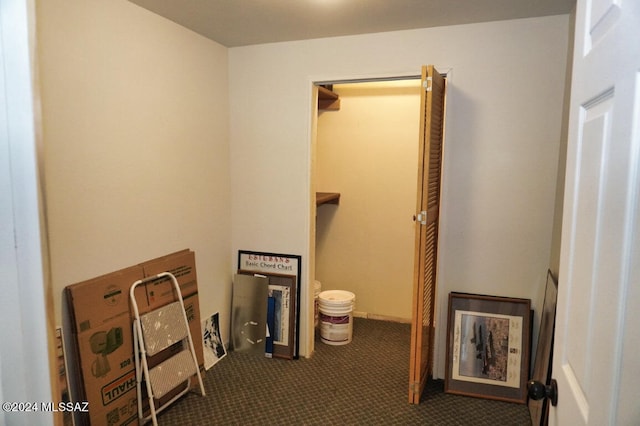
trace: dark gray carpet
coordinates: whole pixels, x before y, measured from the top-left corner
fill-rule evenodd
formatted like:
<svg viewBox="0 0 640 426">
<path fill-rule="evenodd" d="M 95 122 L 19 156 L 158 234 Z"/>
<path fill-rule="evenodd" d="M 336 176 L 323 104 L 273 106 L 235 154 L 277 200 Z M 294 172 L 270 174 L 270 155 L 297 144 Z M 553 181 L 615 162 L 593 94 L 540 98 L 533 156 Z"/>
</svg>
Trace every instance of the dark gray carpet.
<svg viewBox="0 0 640 426">
<path fill-rule="evenodd" d="M 271 359 L 232 351 L 203 375 L 206 394 L 204 398 L 197 392 L 189 393 L 159 416 L 159 425 L 501 425 L 530 426 L 529 409 L 524 405 L 444 394 L 442 381 L 437 380 L 430 383 L 419 405 L 409 405 L 408 400 L 410 325 L 355 318 L 353 326 L 353 342 L 342 346 L 332 346 L 321 343 L 316 337 L 316 351 L 310 359 L 289 360 Z"/>
</svg>

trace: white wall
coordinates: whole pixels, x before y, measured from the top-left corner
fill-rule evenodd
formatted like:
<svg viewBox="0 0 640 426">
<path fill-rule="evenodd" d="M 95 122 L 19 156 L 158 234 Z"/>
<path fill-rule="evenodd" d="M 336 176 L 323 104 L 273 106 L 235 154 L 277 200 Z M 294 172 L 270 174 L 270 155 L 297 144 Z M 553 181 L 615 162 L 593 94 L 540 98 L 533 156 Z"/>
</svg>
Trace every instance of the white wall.
<svg viewBox="0 0 640 426">
<path fill-rule="evenodd" d="M 230 187 L 228 133 L 228 64 L 226 48 L 125 0 L 98 1 L 76 0 L 53 1 L 46 0 L 37 2 L 38 34 L 44 132 L 47 207 L 53 288 L 57 321 L 60 321 L 60 297 L 65 286 L 185 248 L 195 250 L 202 316 L 220 310 L 221 326 L 227 334 L 230 302 Z"/>
<path fill-rule="evenodd" d="M 312 184 L 310 175 L 312 103 L 311 82 L 348 78 L 417 74 L 422 64 L 433 64 L 442 71 L 450 69 L 441 228 L 437 341 L 435 376 L 443 378 L 444 364 L 447 294 L 453 290 L 519 297 L 533 298 L 544 283 L 549 260 L 568 33 L 568 15 L 550 17 L 253 46 L 229 49 L 230 82 L 232 201 L 232 245 L 234 256 L 239 248 L 303 255 L 303 285 L 309 286 L 309 268 Z M 302 355 L 312 348 L 310 316 L 303 315 Z M 310 301 L 313 292 L 303 287 L 303 300 Z"/>
<path fill-rule="evenodd" d="M 316 154 L 316 187 L 319 192 L 341 192 L 340 205 L 328 204 L 317 209 L 315 277 L 322 282 L 322 290 L 339 289 L 353 292 L 356 296 L 355 315 L 410 322 L 414 268 L 415 225 L 411 218 L 416 207 L 417 179 L 419 158 L 420 79 L 335 85 L 333 90 L 340 95 L 340 111 L 323 111 L 318 116 Z"/>
</svg>

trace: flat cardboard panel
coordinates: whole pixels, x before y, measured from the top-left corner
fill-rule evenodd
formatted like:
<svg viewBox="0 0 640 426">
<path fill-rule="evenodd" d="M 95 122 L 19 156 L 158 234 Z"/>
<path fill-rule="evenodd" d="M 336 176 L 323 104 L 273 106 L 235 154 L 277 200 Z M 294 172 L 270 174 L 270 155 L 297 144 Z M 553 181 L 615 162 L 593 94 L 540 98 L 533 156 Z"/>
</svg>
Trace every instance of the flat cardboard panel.
<svg viewBox="0 0 640 426">
<path fill-rule="evenodd" d="M 169 255 L 157 258 L 143 263 L 139 265 L 143 270 L 144 277 L 149 277 L 164 272 L 170 272 L 175 276 L 178 282 L 183 298 L 188 296 L 197 292 L 197 278 L 195 262 L 195 252 L 188 250 L 183 250 Z M 143 313 L 172 302 L 175 298 L 173 283 L 169 278 L 163 277 L 146 283 L 147 298 L 146 303 L 146 309 L 143 309 L 139 312 Z"/>
<path fill-rule="evenodd" d="M 102 326 L 77 335 L 77 342 L 79 349 L 82 379 L 84 386 L 84 398 L 89 404 L 90 410 L 91 424 L 126 424 L 133 418 L 137 418 L 136 385 L 132 330 L 131 322 L 128 315 L 121 315 L 116 319 L 107 323 Z M 96 423 L 93 419 L 102 419 Z M 108 418 L 110 422 L 104 422 Z"/>
<path fill-rule="evenodd" d="M 134 282 L 144 277 L 142 268 L 137 265 L 66 287 L 65 294 L 71 310 L 73 330 L 76 334 L 98 328 L 122 315 L 131 316 L 129 305 L 129 289 Z M 136 289 L 136 297 L 146 303 L 146 297 L 144 297 L 144 288 Z"/>
<path fill-rule="evenodd" d="M 198 293 L 185 297 L 184 300 L 184 304 L 190 331 L 199 366 L 204 369 L 203 343 L 202 338 Z"/>
</svg>

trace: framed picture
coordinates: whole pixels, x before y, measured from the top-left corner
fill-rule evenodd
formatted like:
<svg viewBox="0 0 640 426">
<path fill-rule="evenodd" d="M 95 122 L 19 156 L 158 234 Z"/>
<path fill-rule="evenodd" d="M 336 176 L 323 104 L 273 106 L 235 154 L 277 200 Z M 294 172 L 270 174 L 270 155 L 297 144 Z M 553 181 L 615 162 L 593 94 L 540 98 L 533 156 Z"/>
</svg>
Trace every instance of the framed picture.
<svg viewBox="0 0 640 426">
<path fill-rule="evenodd" d="M 203 344 L 204 364 L 205 369 L 208 370 L 227 354 L 221 336 L 219 322 L 219 313 L 217 312 L 202 322 Z"/>
<path fill-rule="evenodd" d="M 529 370 L 530 334 L 530 300 L 460 293 L 450 293 L 449 298 L 445 392 L 464 395 L 526 404 L 527 394 L 526 386 Z"/>
<path fill-rule="evenodd" d="M 551 365 L 553 350 L 553 339 L 555 324 L 555 320 L 557 297 L 557 280 L 548 269 L 545 289 L 545 293 L 541 317 L 537 348 L 533 366 L 532 380 L 539 381 L 543 383 L 549 383 L 551 376 Z M 540 400 L 529 399 L 528 405 L 533 426 L 546 426 L 548 422 L 549 406 L 547 397 Z"/>
<path fill-rule="evenodd" d="M 299 359 L 300 309 L 300 294 L 302 270 L 302 265 L 301 256 L 296 255 L 238 250 L 238 270 L 256 272 L 265 275 L 292 275 L 296 278 L 292 288 L 295 300 L 293 325 L 294 331 L 293 342 L 292 346 L 293 350 L 293 359 Z"/>
<path fill-rule="evenodd" d="M 239 269 L 238 274 L 265 276 L 268 280 L 268 301 L 271 307 L 268 311 L 267 320 L 268 333 L 266 349 L 273 357 L 289 359 L 293 359 L 295 343 L 296 307 L 297 298 L 296 279 L 294 275 L 248 271 Z"/>
</svg>

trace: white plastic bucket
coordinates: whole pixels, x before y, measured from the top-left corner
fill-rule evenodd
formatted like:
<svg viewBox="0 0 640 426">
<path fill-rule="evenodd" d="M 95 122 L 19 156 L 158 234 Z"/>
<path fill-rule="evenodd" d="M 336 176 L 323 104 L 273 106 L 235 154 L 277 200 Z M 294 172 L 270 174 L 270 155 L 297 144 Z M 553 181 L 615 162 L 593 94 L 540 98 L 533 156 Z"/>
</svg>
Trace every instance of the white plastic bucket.
<svg viewBox="0 0 640 426">
<path fill-rule="evenodd" d="M 321 292 L 321 282 L 315 279 L 314 284 L 314 327 L 318 327 L 319 325 L 319 296 Z"/>
<path fill-rule="evenodd" d="M 331 345 L 344 345 L 352 342 L 353 328 L 353 310 L 355 302 L 355 295 L 351 292 L 340 290 L 330 290 L 319 293 L 319 312 L 320 332 L 321 342 Z"/>
</svg>

